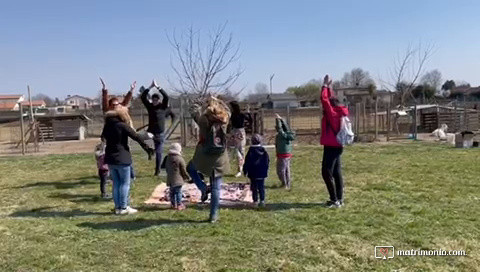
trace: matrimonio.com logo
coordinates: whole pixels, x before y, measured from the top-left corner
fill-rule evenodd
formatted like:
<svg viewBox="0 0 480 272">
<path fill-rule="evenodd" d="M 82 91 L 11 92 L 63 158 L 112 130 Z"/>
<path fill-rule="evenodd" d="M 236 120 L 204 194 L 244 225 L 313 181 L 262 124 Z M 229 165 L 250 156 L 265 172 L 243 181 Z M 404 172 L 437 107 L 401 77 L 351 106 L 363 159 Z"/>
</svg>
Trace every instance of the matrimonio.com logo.
<svg viewBox="0 0 480 272">
<path fill-rule="evenodd" d="M 396 256 L 467 256 L 467 252 L 464 250 L 456 250 L 434 249 L 418 249 L 398 250 L 395 252 L 394 246 L 375 246 L 375 258 L 385 260 L 394 258 Z"/>
<path fill-rule="evenodd" d="M 394 258 L 395 256 L 395 251 L 393 246 L 375 246 L 375 258 L 380 259 L 385 259 L 383 260 Z"/>
</svg>

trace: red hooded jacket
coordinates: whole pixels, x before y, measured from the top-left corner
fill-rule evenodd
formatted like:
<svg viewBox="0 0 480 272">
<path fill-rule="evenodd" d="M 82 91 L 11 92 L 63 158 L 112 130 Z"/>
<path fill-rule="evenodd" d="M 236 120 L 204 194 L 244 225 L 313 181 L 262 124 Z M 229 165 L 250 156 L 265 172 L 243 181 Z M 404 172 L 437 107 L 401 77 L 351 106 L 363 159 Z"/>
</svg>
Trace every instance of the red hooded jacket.
<svg viewBox="0 0 480 272">
<path fill-rule="evenodd" d="M 321 101 L 323 109 L 323 114 L 321 128 L 321 135 L 320 144 L 325 146 L 334 147 L 343 147 L 337 141 L 336 136 L 340 129 L 341 123 L 341 117 L 349 115 L 348 108 L 344 106 L 332 106 L 329 99 L 332 97 L 332 90 L 324 86 L 321 89 Z"/>
</svg>

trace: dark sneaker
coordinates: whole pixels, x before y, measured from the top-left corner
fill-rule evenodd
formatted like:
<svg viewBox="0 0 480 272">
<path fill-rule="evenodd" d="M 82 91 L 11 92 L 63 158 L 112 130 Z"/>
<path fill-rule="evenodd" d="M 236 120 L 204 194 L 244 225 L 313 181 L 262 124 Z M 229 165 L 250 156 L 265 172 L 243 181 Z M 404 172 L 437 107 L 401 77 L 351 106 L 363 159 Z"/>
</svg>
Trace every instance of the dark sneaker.
<svg viewBox="0 0 480 272">
<path fill-rule="evenodd" d="M 339 208 L 341 206 L 339 201 L 334 201 L 328 200 L 330 201 L 325 202 L 324 206 L 327 208 Z"/>
<path fill-rule="evenodd" d="M 259 208 L 264 208 L 265 206 L 265 202 L 264 201 L 260 201 L 258 205 Z"/>
<path fill-rule="evenodd" d="M 202 191 L 201 200 L 201 202 L 205 202 L 208 198 L 208 192 L 206 191 Z"/>
<path fill-rule="evenodd" d="M 103 199 L 106 199 L 107 200 L 112 198 L 113 197 L 109 194 L 105 194 L 107 193 L 101 195 L 102 200 Z"/>
</svg>

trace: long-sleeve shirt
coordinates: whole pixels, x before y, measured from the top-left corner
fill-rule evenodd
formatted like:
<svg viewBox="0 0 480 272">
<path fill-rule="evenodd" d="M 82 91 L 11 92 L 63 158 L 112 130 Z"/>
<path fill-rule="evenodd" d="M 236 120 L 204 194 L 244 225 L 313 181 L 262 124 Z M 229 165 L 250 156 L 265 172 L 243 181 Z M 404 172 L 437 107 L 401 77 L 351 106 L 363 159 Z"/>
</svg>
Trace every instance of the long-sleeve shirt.
<svg viewBox="0 0 480 272">
<path fill-rule="evenodd" d="M 168 106 L 169 97 L 166 92 L 162 89 L 159 90 L 163 97 L 162 102 L 157 105 L 153 105 L 147 98 L 149 89 L 145 89 L 141 95 L 141 99 L 148 112 L 149 118 L 149 123 L 147 131 L 153 134 L 159 134 L 165 132 L 165 121 L 168 116 L 170 116 L 172 120 L 176 117 Z"/>
<path fill-rule="evenodd" d="M 330 99 L 332 96 L 332 92 L 331 88 L 323 86 L 321 90 L 321 101 L 323 109 L 322 126 L 322 130 L 321 137 L 320 141 L 321 145 L 333 147 L 341 147 L 336 138 L 336 134 L 340 131 L 341 119 L 344 116 L 348 116 L 348 109 L 344 106 L 335 106 L 331 105 Z"/>
</svg>

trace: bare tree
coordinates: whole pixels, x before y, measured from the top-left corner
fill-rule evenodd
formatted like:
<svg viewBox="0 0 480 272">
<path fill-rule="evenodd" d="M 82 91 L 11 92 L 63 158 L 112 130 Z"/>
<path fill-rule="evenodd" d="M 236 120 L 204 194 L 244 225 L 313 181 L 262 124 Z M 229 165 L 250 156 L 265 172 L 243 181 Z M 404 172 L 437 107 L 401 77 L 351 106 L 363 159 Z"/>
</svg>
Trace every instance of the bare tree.
<svg viewBox="0 0 480 272">
<path fill-rule="evenodd" d="M 254 93 L 259 94 L 268 94 L 269 92 L 269 90 L 268 85 L 262 82 L 258 82 L 255 86 Z"/>
<path fill-rule="evenodd" d="M 405 106 L 406 100 L 409 96 L 416 104 L 416 99 L 413 95 L 412 92 L 419 80 L 425 72 L 425 67 L 426 63 L 433 53 L 434 47 L 433 45 L 423 46 L 420 44 L 416 47 L 408 46 L 404 53 L 395 57 L 393 67 L 389 72 L 390 80 L 385 81 L 381 80 L 383 87 L 388 90 L 398 92 L 401 107 Z"/>
<path fill-rule="evenodd" d="M 442 75 L 440 71 L 436 69 L 426 73 L 421 79 L 421 83 L 425 85 L 428 85 L 432 87 L 437 91 L 439 90 L 441 85 L 442 85 Z"/>
<path fill-rule="evenodd" d="M 167 35 L 170 43 L 173 48 L 174 54 L 171 60 L 171 66 L 175 73 L 177 78 L 176 83 L 169 81 L 176 92 L 187 94 L 193 94 L 203 97 L 210 94 L 221 94 L 230 90 L 232 86 L 238 79 L 244 70 L 239 65 L 235 68 L 231 67 L 238 64 L 239 56 L 239 46 L 234 43 L 232 33 L 225 33 L 226 23 L 217 28 L 208 36 L 208 40 L 206 44 L 202 43 L 202 36 L 200 31 L 190 27 L 186 32 L 179 36 L 174 33 L 171 35 Z"/>
</svg>

